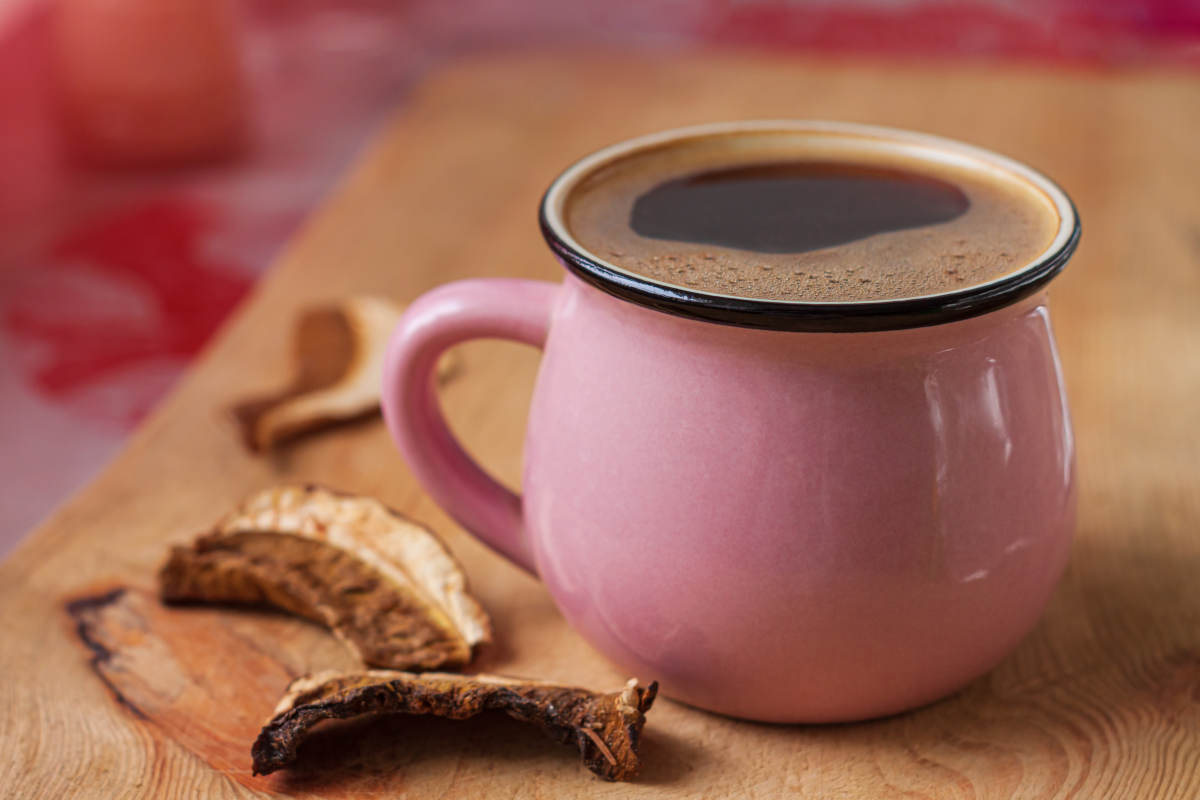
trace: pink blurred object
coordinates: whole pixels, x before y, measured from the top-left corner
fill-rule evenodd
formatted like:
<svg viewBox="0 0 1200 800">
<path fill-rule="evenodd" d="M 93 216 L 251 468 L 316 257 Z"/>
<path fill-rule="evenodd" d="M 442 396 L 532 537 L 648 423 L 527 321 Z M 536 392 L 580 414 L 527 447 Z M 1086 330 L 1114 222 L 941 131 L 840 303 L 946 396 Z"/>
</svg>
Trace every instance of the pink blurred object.
<svg viewBox="0 0 1200 800">
<path fill-rule="evenodd" d="M 238 151 L 245 140 L 246 123 L 244 83 L 239 61 L 234 10 L 229 0 L 58 0 L 54 29 L 54 55 L 68 141 L 73 151 L 88 162 L 117 165 L 166 164 L 227 157 Z"/>
</svg>

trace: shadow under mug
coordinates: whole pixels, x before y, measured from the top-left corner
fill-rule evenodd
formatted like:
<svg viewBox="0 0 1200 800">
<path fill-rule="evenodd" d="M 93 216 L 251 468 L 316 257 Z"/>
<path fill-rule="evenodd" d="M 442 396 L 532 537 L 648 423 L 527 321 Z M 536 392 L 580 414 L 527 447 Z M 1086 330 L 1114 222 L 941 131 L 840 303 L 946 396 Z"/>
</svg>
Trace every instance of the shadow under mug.
<svg viewBox="0 0 1200 800">
<path fill-rule="evenodd" d="M 948 140 L 890 129 L 820 122 L 740 122 L 671 131 L 618 144 L 579 161 L 555 180 L 542 201 L 541 227 L 567 272 L 562 284 L 516 279 L 465 280 L 437 288 L 413 302 L 393 334 L 386 360 L 383 407 L 389 429 L 425 489 L 462 525 L 497 551 L 539 576 L 572 626 L 611 660 L 643 680 L 658 679 L 669 696 L 706 709 L 762 721 L 844 721 L 889 714 L 933 701 L 988 671 L 1033 627 L 1066 563 L 1075 517 L 1074 441 L 1043 289 L 1077 246 L 1080 225 L 1064 191 L 1040 174 L 1003 156 Z M 596 169 L 636 151 L 709 136 L 812 138 L 827 145 L 904 151 L 907 157 L 1001 171 L 1037 189 L 1059 221 L 1056 237 L 1035 262 L 987 283 L 937 295 L 886 301 L 828 303 L 764 301 L 710 294 L 642 278 L 588 252 L 573 239 L 562 220 L 572 188 Z M 440 412 L 431 376 L 443 350 L 470 338 L 504 338 L 543 348 L 524 453 L 523 496 L 514 494 L 485 473 L 455 441 Z"/>
</svg>

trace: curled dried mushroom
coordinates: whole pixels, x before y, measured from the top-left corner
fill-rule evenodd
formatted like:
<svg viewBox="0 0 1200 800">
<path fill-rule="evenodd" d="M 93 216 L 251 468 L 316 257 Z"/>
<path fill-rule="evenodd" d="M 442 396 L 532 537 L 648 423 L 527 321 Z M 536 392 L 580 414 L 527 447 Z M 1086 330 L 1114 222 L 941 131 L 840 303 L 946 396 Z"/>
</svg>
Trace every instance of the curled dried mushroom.
<svg viewBox="0 0 1200 800">
<path fill-rule="evenodd" d="M 247 446 L 256 451 L 263 451 L 309 432 L 377 413 L 380 405 L 383 361 L 388 339 L 403 310 L 400 306 L 380 297 L 360 296 L 347 299 L 335 305 L 310 308 L 304 311 L 298 321 L 294 336 L 295 372 L 290 386 L 280 392 L 239 402 L 232 410 Z M 449 352 L 438 365 L 438 378 L 445 380 L 456 368 L 455 355 Z"/>
<path fill-rule="evenodd" d="M 459 668 L 470 661 L 474 645 L 491 640 L 490 620 L 477 601 L 467 592 L 465 575 L 459 565 L 434 533 L 396 513 L 374 499 L 340 494 L 318 486 L 284 486 L 260 491 L 189 546 L 174 547 L 159 576 L 163 600 L 266 604 L 325 624 L 357 653 L 365 664 L 397 669 Z"/>
<path fill-rule="evenodd" d="M 465 719 L 487 710 L 502 710 L 517 719 L 537 725 L 553 740 L 577 746 L 588 769 L 606 780 L 626 780 L 634 776 L 639 765 L 637 751 L 645 716 L 656 696 L 657 682 L 644 687 L 632 678 L 622 690 L 605 694 L 551 683 L 485 675 L 466 676 L 441 673 L 422 674 L 377 670 L 358 673 L 325 672 L 295 680 L 251 748 L 255 774 L 268 774 L 295 762 L 298 748 L 314 725 L 326 719 L 343 719 L 381 713 L 403 713 Z"/>
</svg>

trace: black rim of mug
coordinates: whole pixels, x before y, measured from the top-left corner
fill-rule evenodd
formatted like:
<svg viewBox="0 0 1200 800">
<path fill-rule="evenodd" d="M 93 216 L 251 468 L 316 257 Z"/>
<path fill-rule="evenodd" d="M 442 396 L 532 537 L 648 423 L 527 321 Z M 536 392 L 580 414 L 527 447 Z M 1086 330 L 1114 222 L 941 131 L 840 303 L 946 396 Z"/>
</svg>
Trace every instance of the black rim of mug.
<svg viewBox="0 0 1200 800">
<path fill-rule="evenodd" d="M 1078 246 L 1081 230 L 1078 213 L 1068 195 L 1055 185 L 1070 207 L 1072 224 L 1070 235 L 1059 246 L 1036 261 L 999 279 L 949 293 L 891 300 L 832 303 L 806 302 L 786 302 L 718 295 L 665 284 L 628 272 L 616 270 L 566 241 L 549 221 L 547 207 L 557 178 L 539 204 L 539 227 L 551 249 L 575 275 L 587 283 L 615 297 L 659 311 L 694 320 L 768 330 L 822 332 L 864 332 L 913 328 L 947 323 L 981 315 L 1012 304 L 1038 291 L 1061 271 Z"/>
</svg>

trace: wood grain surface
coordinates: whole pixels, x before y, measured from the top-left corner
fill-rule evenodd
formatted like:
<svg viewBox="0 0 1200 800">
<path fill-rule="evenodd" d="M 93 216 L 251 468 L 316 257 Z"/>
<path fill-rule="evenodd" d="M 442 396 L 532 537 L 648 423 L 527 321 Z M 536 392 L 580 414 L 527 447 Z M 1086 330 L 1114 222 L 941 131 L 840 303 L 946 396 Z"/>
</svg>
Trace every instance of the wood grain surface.
<svg viewBox="0 0 1200 800">
<path fill-rule="evenodd" d="M 1193 798 L 1200 796 L 1200 180 L 1200 77 L 1183 73 L 1057 72 L 951 64 L 875 65 L 716 55 L 661 58 L 563 52 L 474 57 L 431 75 L 191 372 L 100 477 L 59 511 L 0 567 L 0 783 L 6 797 L 426 797 Z M 497 642 L 472 667 L 612 690 L 625 679 L 566 626 L 541 586 L 462 533 L 420 490 L 377 420 L 308 439 L 268 459 L 248 455 L 221 409 L 240 396 L 283 384 L 288 369 L 289 325 L 303 305 L 366 290 L 405 301 L 446 280 L 479 274 L 554 278 L 559 272 L 536 232 L 535 207 L 546 184 L 573 158 L 619 138 L 680 124 L 748 117 L 821 117 L 913 127 L 993 147 L 1048 171 L 1073 194 L 1084 222 L 1083 245 L 1052 291 L 1052 305 L 1075 419 L 1081 479 L 1080 522 L 1070 566 L 1041 624 L 1000 667 L 955 696 L 918 711 L 882 720 L 838 726 L 768 726 L 717 717 L 664 700 L 648 715 L 641 781 L 627 785 L 602 784 L 579 765 L 577 754 L 502 716 L 459 723 L 412 719 L 375 722 L 326 735 L 309 751 L 318 767 L 250 779 L 249 744 L 290 675 L 349 663 L 339 644 L 316 626 L 275 614 L 217 609 L 163 609 L 153 597 L 153 575 L 169 544 L 187 539 L 248 493 L 276 482 L 305 479 L 378 496 L 443 534 L 495 621 Z M 538 354 L 508 343 L 466 345 L 461 375 L 441 391 L 452 424 L 479 457 L 511 484 L 518 480 L 523 426 Z"/>
</svg>

